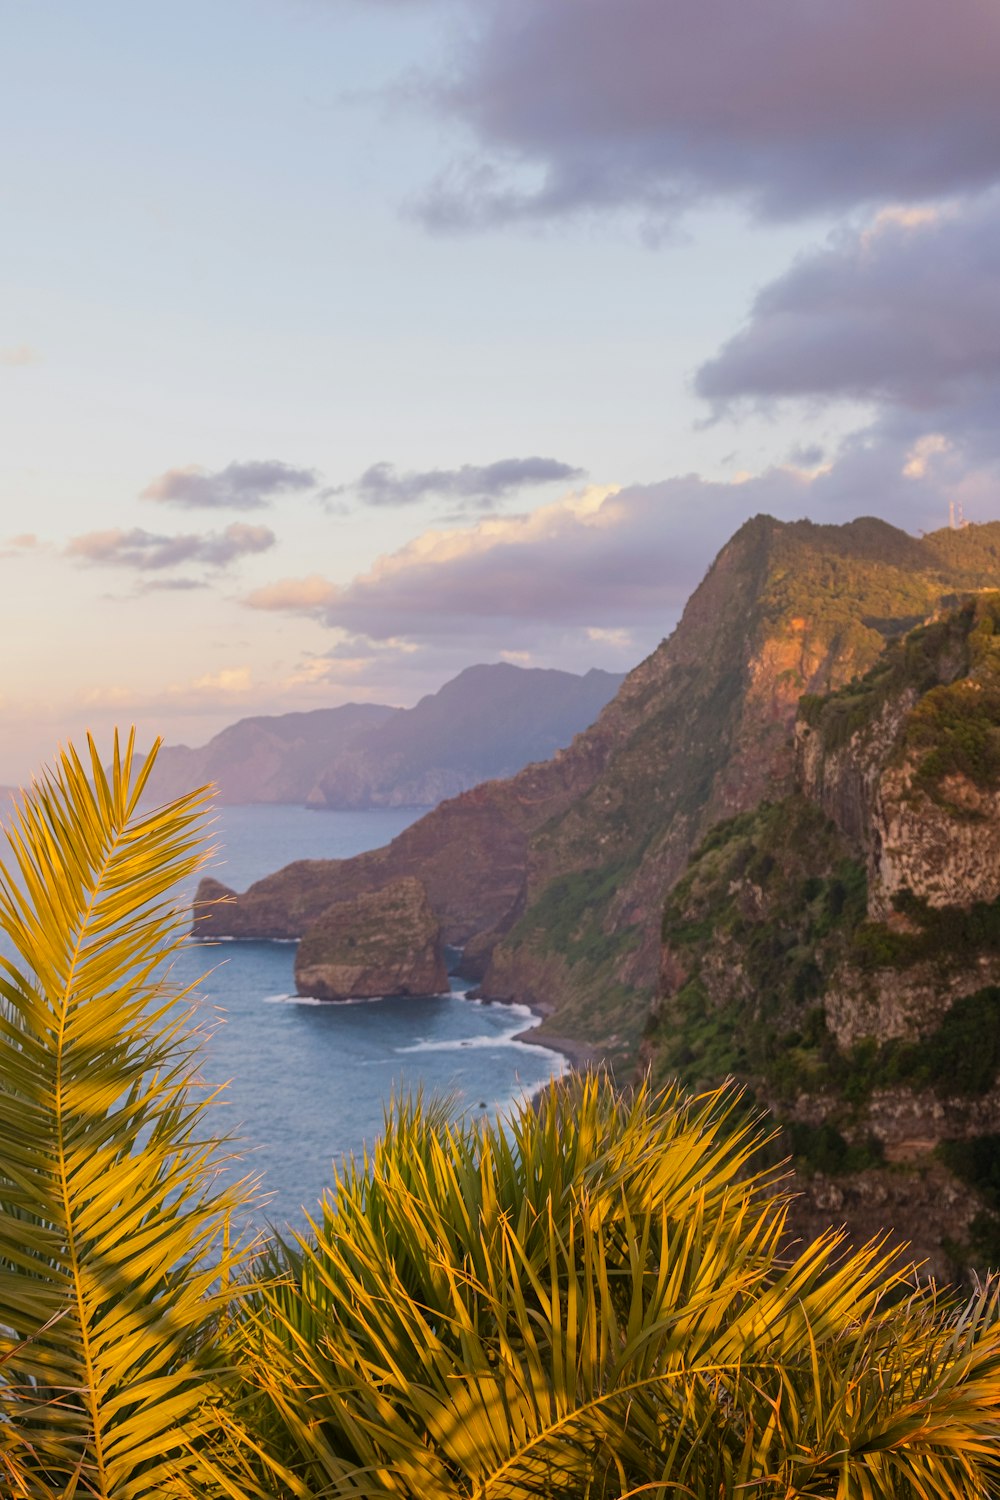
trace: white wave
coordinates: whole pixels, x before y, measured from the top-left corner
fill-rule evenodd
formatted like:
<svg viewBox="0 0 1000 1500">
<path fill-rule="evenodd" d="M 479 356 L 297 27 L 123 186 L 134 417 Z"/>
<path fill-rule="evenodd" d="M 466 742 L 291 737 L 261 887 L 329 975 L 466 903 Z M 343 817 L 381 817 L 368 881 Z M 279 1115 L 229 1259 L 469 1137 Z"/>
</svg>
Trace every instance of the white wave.
<svg viewBox="0 0 1000 1500">
<path fill-rule="evenodd" d="M 550 1052 L 547 1048 L 519 1040 L 520 1032 L 511 1032 L 490 1036 L 484 1036 L 436 1041 L 425 1040 L 407 1046 L 394 1048 L 394 1053 L 401 1054 L 443 1052 L 454 1052 L 467 1049 L 474 1050 L 490 1049 L 500 1047 L 526 1048 L 535 1052 Z"/>
<path fill-rule="evenodd" d="M 232 943 L 270 943 L 278 945 L 299 944 L 300 938 L 252 938 L 230 935 L 212 935 L 200 936 L 193 934 L 189 934 L 184 938 L 187 944 L 195 946 L 213 946 L 217 944 Z"/>
<path fill-rule="evenodd" d="M 368 997 L 353 997 L 335 1000 L 328 1000 L 317 997 L 292 994 L 278 994 L 264 997 L 262 1003 L 273 1004 L 286 1004 L 331 1007 L 356 1006 L 380 1003 L 385 997 L 380 996 Z"/>
</svg>

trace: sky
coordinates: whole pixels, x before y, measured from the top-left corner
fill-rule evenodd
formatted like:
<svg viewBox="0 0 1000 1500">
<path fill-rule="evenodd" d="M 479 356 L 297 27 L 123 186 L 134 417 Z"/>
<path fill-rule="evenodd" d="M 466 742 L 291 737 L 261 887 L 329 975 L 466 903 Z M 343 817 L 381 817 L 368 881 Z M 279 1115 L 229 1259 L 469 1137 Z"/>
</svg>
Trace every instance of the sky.
<svg viewBox="0 0 1000 1500">
<path fill-rule="evenodd" d="M 140 741 L 198 744 L 237 718 L 365 700 L 409 705 L 475 661 L 626 671 L 668 634 L 718 548 L 753 513 L 836 522 L 873 514 L 913 532 L 946 524 L 950 500 L 973 522 L 1000 519 L 1000 5 L 986 0 L 544 0 L 1 0 L 0 170 L 0 782 L 22 782 L 64 742 L 136 722 Z"/>
</svg>

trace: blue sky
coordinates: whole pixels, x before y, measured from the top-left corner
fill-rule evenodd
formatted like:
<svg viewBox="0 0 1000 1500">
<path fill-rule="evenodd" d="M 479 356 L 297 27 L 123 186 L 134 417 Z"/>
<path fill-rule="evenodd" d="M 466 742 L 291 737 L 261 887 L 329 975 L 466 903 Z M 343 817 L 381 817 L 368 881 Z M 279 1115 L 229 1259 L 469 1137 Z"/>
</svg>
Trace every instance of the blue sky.
<svg viewBox="0 0 1000 1500">
<path fill-rule="evenodd" d="M 165 4 L 0 0 L 5 154 L 0 170 L 0 608 L 7 645 L 0 681 L 0 780 L 20 780 L 63 739 L 137 720 L 142 736 L 199 742 L 238 716 L 361 699 L 409 703 L 476 659 L 626 669 L 668 632 L 713 553 L 755 510 L 833 520 L 874 512 L 914 530 L 943 521 L 954 496 L 974 521 L 997 516 L 994 417 L 1000 373 L 998 17 L 983 0 L 954 0 L 944 32 L 933 0 L 816 0 L 218 0 Z"/>
</svg>

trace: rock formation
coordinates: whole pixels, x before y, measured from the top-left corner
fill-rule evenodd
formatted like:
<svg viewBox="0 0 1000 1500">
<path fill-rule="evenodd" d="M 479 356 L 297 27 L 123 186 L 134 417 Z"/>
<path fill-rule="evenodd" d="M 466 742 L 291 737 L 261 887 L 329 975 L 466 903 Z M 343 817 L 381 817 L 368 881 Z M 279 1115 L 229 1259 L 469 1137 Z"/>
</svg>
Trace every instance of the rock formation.
<svg viewBox="0 0 1000 1500">
<path fill-rule="evenodd" d="M 297 993 L 329 1000 L 397 995 L 430 995 L 448 991 L 440 925 L 432 910 L 423 884 L 415 877 L 403 877 L 374 892 L 331 904 L 307 930 L 297 950 L 294 970 Z"/>
<path fill-rule="evenodd" d="M 843 1220 L 857 1240 L 890 1226 L 937 1275 L 949 1277 L 1000 1259 L 1000 594 L 984 594 L 890 647 L 871 674 L 830 697 L 804 699 L 797 729 L 800 791 L 713 828 L 669 897 L 664 918 L 660 996 L 643 1045 L 654 1073 L 703 1087 L 734 1075 L 777 1115 L 803 1178 L 795 1223 L 805 1233 Z"/>
</svg>

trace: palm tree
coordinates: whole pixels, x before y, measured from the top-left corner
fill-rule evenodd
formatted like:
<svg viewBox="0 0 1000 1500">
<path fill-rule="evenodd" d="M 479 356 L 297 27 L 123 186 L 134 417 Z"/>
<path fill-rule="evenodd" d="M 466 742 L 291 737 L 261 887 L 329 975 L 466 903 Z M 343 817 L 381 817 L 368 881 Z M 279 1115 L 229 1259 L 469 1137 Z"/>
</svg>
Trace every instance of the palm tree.
<svg viewBox="0 0 1000 1500">
<path fill-rule="evenodd" d="M 0 1470 L 11 1494 L 93 1496 L 114 1500 L 196 1492 L 208 1470 L 199 1452 L 215 1428 L 233 1272 L 242 1256 L 228 1229 L 245 1191 L 217 1185 L 219 1145 L 207 1127 L 205 1090 L 194 1090 L 197 1062 L 191 1000 L 171 983 L 168 960 L 183 937 L 175 887 L 200 865 L 205 791 L 147 813 L 138 806 L 157 750 L 135 774 L 133 734 L 122 755 L 117 736 L 109 772 L 90 741 L 88 766 L 70 748 L 28 794 L 8 830 L 11 860 L 0 868 L 0 922 L 15 956 L 0 958 Z"/>
<path fill-rule="evenodd" d="M 739 1124 L 732 1091 L 689 1100 L 675 1090 L 623 1099 L 603 1077 L 553 1084 L 505 1128 L 456 1125 L 418 1103 L 395 1109 L 372 1156 L 345 1166 L 313 1232 L 278 1251 L 275 1282 L 259 1296 L 245 1329 L 246 1405 L 261 1444 L 255 1487 L 242 1471 L 246 1495 L 522 1500 L 535 1497 L 834 1497 L 864 1500 L 1000 1495 L 1000 1332 L 992 1287 L 961 1309 L 918 1287 L 888 1248 L 875 1244 L 849 1255 L 833 1233 L 791 1256 L 782 1255 L 788 1194 L 750 1164 L 763 1139 L 760 1124 Z"/>
</svg>

